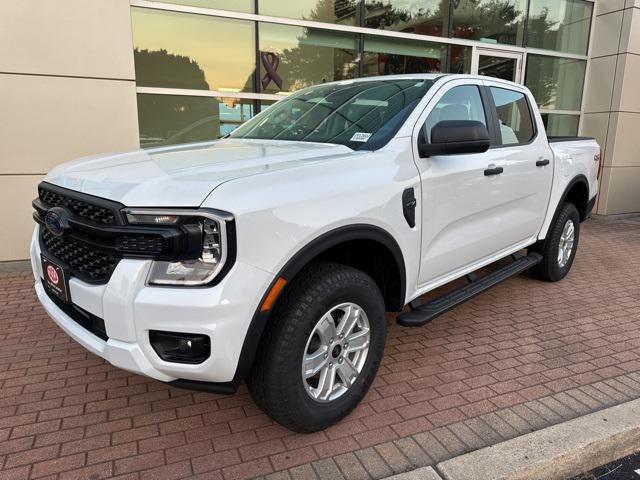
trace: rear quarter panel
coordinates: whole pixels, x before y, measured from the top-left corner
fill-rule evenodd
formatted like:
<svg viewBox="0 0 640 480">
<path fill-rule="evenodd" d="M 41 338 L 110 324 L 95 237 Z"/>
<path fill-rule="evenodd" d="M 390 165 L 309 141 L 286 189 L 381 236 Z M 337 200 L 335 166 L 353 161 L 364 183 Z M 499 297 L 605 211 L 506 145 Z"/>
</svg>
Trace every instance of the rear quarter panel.
<svg viewBox="0 0 640 480">
<path fill-rule="evenodd" d="M 598 152 L 600 147 L 594 139 L 581 139 L 572 141 L 552 142 L 550 146 L 554 156 L 554 174 L 550 202 L 540 234 L 538 239 L 545 239 L 558 206 L 569 184 L 579 175 L 583 175 L 589 182 L 589 199 L 593 198 L 598 192 L 597 170 L 598 164 L 594 161 L 594 157 Z"/>
</svg>

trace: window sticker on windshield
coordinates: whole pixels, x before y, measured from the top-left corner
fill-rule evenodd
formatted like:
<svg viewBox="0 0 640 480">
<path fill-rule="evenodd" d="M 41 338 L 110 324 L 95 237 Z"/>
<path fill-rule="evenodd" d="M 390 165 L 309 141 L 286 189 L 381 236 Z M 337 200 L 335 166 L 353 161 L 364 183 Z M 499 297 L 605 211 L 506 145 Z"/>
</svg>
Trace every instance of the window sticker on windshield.
<svg viewBox="0 0 640 480">
<path fill-rule="evenodd" d="M 357 132 L 351 137 L 350 141 L 357 142 L 366 142 L 373 135 L 370 133 L 361 132 Z"/>
</svg>

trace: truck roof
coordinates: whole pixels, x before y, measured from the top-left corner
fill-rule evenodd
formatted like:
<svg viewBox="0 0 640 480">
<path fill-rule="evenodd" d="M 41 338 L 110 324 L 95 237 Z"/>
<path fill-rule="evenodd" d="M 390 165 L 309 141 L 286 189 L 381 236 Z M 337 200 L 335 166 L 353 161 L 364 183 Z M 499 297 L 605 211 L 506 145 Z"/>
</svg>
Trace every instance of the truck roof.
<svg viewBox="0 0 640 480">
<path fill-rule="evenodd" d="M 525 86 L 516 82 L 485 76 L 468 74 L 444 73 L 416 73 L 414 74 L 407 74 L 385 75 L 364 77 L 327 82 L 322 85 L 333 84 L 345 84 L 358 82 L 381 81 L 390 81 L 406 79 L 427 80 L 434 80 L 445 77 L 454 77 L 462 79 L 485 80 L 489 79 L 493 81 L 497 81 L 501 83 L 510 84 L 522 88 Z"/>
</svg>

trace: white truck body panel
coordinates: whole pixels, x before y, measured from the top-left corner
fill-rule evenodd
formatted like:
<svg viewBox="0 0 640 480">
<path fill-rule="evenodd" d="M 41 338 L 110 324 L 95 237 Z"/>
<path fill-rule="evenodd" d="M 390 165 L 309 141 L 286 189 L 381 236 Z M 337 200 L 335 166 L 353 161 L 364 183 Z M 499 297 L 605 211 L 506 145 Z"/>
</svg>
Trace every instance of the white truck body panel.
<svg viewBox="0 0 640 480">
<path fill-rule="evenodd" d="M 227 382 L 233 379 L 249 324 L 268 288 L 291 257 L 322 235 L 343 226 L 364 225 L 379 227 L 396 240 L 405 263 L 405 304 L 428 291 L 530 245 L 545 237 L 566 187 L 581 174 L 589 181 L 589 200 L 597 194 L 597 142 L 586 139 L 548 144 L 539 112 L 534 108 L 537 136 L 527 145 L 497 147 L 480 154 L 419 158 L 416 148 L 419 131 L 432 108 L 447 90 L 457 85 L 495 85 L 525 93 L 532 106 L 536 102 L 525 87 L 484 77 L 466 76 L 411 75 L 397 78 L 438 79 L 390 141 L 377 151 L 353 150 L 343 145 L 286 141 L 233 139 L 83 159 L 56 167 L 45 179 L 47 183 L 122 203 L 128 207 L 191 207 L 212 208 L 229 212 L 235 219 L 237 252 L 234 265 L 220 283 L 208 288 L 178 288 L 149 286 L 146 281 L 152 260 L 121 259 L 107 285 L 89 285 L 74 277 L 70 282 L 71 299 L 81 308 L 105 320 L 109 340 L 105 342 L 83 330 L 49 300 L 43 289 L 37 226 L 30 248 L 38 297 L 51 317 L 80 344 L 120 367 L 166 381 L 180 378 L 208 382 Z M 148 330 L 204 332 L 212 337 L 212 356 L 198 365 L 163 362 L 149 344 Z M 414 187 L 417 199 L 415 227 L 409 228 L 402 212 L 402 192 Z M 492 164 L 504 166 L 505 175 L 485 176 L 482 171 Z M 536 168 L 535 161 L 548 158 L 551 164 Z"/>
</svg>

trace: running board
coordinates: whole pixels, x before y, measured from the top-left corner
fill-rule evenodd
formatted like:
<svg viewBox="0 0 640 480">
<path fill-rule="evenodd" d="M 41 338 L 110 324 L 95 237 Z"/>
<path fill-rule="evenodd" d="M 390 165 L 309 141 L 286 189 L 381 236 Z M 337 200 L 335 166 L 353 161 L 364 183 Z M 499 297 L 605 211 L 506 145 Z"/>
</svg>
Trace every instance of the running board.
<svg viewBox="0 0 640 480">
<path fill-rule="evenodd" d="M 413 301 L 411 305 L 411 311 L 398 315 L 396 320 L 399 325 L 409 327 L 416 327 L 425 325 L 438 316 L 474 297 L 488 289 L 509 278 L 525 271 L 541 262 L 543 257 L 539 253 L 532 252 L 525 256 L 518 256 L 512 255 L 514 261 L 499 270 L 492 272 L 481 278 L 477 278 L 473 273 L 467 276 L 469 283 L 455 290 L 424 304 L 416 305 Z"/>
</svg>

